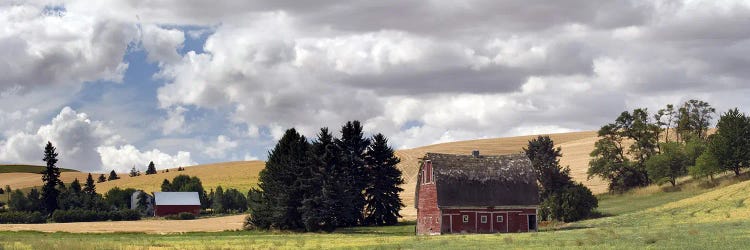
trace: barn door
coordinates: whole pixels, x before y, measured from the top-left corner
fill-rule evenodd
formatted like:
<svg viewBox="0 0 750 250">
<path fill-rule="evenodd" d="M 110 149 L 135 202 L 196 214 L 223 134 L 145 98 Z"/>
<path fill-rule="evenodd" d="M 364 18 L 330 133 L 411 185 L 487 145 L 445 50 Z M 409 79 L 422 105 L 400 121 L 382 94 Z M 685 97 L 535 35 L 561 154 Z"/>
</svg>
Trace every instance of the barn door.
<svg viewBox="0 0 750 250">
<path fill-rule="evenodd" d="M 451 227 L 452 229 L 451 216 L 449 215 L 444 215 L 442 216 L 441 225 L 441 234 L 445 234 L 452 233 Z"/>
<path fill-rule="evenodd" d="M 480 233 L 491 233 L 492 229 L 492 224 L 491 213 L 486 213 L 479 212 L 481 213 L 477 213 L 477 231 Z"/>
<path fill-rule="evenodd" d="M 501 233 L 508 232 L 508 222 L 507 213 L 493 213 L 493 232 L 497 232 Z"/>
</svg>

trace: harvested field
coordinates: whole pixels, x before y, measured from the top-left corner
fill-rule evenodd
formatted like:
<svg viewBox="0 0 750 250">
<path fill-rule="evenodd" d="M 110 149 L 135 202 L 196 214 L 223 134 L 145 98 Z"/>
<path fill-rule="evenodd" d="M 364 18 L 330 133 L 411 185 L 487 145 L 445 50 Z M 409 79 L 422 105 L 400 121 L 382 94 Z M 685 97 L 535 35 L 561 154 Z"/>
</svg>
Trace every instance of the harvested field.
<svg viewBox="0 0 750 250">
<path fill-rule="evenodd" d="M 159 191 L 163 179 L 171 179 L 180 174 L 195 176 L 200 178 L 207 191 L 220 185 L 225 188 L 235 188 L 244 193 L 251 188 L 256 186 L 259 172 L 264 168 L 264 161 L 239 161 L 198 165 L 184 168 L 184 172 L 171 168 L 167 174 L 160 170 L 154 175 L 143 175 L 135 177 L 128 177 L 126 173 L 118 174 L 122 179 L 97 184 L 97 191 L 101 194 L 114 187 L 142 189 L 148 192 Z M 406 220 L 413 220 L 416 216 L 414 205 L 415 178 L 418 170 L 419 158 L 423 157 L 427 152 L 461 154 L 470 154 L 472 150 L 480 150 L 481 154 L 489 155 L 519 153 L 535 135 L 462 141 L 437 144 L 416 148 L 396 151 L 396 155 L 402 159 L 399 167 L 403 172 L 405 183 L 402 187 L 404 191 L 401 196 L 406 206 L 401 213 Z M 606 192 L 607 183 L 597 178 L 588 180 L 586 173 L 588 168 L 589 154 L 593 149 L 597 136 L 595 131 L 550 134 L 556 145 L 561 147 L 563 155 L 560 162 L 564 166 L 570 166 L 573 178 L 589 187 L 596 194 Z M 41 186 L 41 178 L 40 174 L 24 173 L 0 173 L 0 185 L 9 185 L 13 188 L 23 188 L 35 186 Z M 87 173 L 66 172 L 61 174 L 63 182 L 68 183 L 75 178 L 84 181 Z M 100 174 L 96 172 L 95 177 Z"/>
<path fill-rule="evenodd" d="M 135 232 L 154 233 L 206 232 L 215 232 L 241 229 L 246 214 L 229 216 L 190 220 L 177 220 L 151 219 L 136 221 L 77 222 L 73 223 L 22 224 L 2 224 L 2 231 L 31 231 L 54 232 L 87 233 Z"/>
</svg>

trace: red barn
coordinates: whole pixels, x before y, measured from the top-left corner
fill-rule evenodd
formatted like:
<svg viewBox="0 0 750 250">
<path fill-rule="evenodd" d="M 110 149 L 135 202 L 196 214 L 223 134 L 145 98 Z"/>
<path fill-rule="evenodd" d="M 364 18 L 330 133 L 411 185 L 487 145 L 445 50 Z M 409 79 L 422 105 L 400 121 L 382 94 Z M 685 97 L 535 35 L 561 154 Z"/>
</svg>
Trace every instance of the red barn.
<svg viewBox="0 0 750 250">
<path fill-rule="evenodd" d="M 498 156 L 481 156 L 477 150 L 471 155 L 458 155 L 427 153 L 420 167 L 415 195 L 415 205 L 417 209 L 417 222 L 416 233 L 420 235 L 430 235 L 456 233 L 496 233 L 537 231 L 537 213 L 539 202 L 539 192 L 534 171 L 528 158 L 522 154 Z"/>
<path fill-rule="evenodd" d="M 188 212 L 197 215 L 200 213 L 201 205 L 198 192 L 155 192 L 154 195 L 155 202 L 154 211 L 155 216 L 164 216 L 172 214 L 177 214 L 183 212 Z"/>
</svg>

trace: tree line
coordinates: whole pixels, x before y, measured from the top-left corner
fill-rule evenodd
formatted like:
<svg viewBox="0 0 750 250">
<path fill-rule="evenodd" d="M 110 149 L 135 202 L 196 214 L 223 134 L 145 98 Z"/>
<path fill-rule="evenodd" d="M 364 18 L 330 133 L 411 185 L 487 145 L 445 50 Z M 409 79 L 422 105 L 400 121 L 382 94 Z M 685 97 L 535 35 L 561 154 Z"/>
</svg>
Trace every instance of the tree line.
<svg viewBox="0 0 750 250">
<path fill-rule="evenodd" d="M 651 116 L 646 108 L 635 109 L 631 112 L 624 111 L 612 123 L 602 126 L 598 133 L 599 139 L 595 144 L 595 148 L 591 153 L 592 159 L 589 163 L 588 178 L 596 176 L 608 181 L 610 192 L 623 192 L 636 187 L 646 186 L 652 183 L 661 184 L 668 183 L 675 187 L 678 178 L 688 174 L 697 179 L 708 178 L 713 179 L 714 175 L 730 170 L 737 176 L 743 168 L 750 167 L 750 118 L 736 108 L 721 114 L 717 123 L 715 133 L 710 134 L 709 129 L 717 112 L 708 102 L 697 100 L 689 100 L 677 108 L 671 103 Z"/>
<path fill-rule="evenodd" d="M 39 223 L 38 219 L 47 217 L 58 222 L 107 220 L 131 220 L 140 219 L 140 212 L 129 210 L 130 202 L 130 196 L 135 190 L 124 190 L 117 188 L 108 191 L 104 196 L 96 192 L 96 186 L 93 176 L 89 173 L 83 185 L 77 178 L 66 186 L 60 179 L 60 169 L 56 166 L 58 155 L 54 146 L 49 141 L 44 148 L 44 159 L 46 166 L 42 174 L 43 185 L 40 191 L 33 187 L 26 195 L 19 189 L 14 191 L 7 185 L 5 189 L 9 196 L 8 207 L 13 216 L 4 216 L 11 221 L 22 223 Z M 19 218 L 29 218 L 28 222 Z"/>
<path fill-rule="evenodd" d="M 364 137 L 362 126 L 359 121 L 349 121 L 341 129 L 341 137 L 337 138 L 326 128 L 321 128 L 316 139 L 310 142 L 293 128 L 288 129 L 269 154 L 265 169 L 260 172 L 259 181 L 259 189 L 252 189 L 248 195 L 251 215 L 247 218 L 247 226 L 251 228 L 316 231 L 332 231 L 336 228 L 363 225 L 394 225 L 400 217 L 399 210 L 404 206 L 398 194 L 402 189 L 398 186 L 404 183 L 401 171 L 395 167 L 400 162 L 384 135 L 377 134 L 371 138 Z"/>
</svg>

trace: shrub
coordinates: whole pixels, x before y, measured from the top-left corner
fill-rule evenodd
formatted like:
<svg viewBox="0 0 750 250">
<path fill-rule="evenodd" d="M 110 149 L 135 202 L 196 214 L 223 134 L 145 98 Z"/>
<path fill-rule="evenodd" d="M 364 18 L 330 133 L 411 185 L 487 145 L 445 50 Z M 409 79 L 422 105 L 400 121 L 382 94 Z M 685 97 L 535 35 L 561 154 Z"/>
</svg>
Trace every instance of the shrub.
<svg viewBox="0 0 750 250">
<path fill-rule="evenodd" d="M 178 214 L 172 214 L 165 217 L 166 219 L 173 220 L 192 220 L 196 218 L 197 217 L 193 214 L 188 212 L 182 212 Z"/>
<path fill-rule="evenodd" d="M 551 217 L 553 219 L 569 222 L 576 221 L 589 217 L 594 209 L 598 206 L 598 201 L 591 191 L 580 183 L 576 183 L 559 192 L 554 193 L 543 202 L 540 216 L 543 218 Z"/>
<path fill-rule="evenodd" d="M 68 222 L 81 222 L 102 221 L 113 220 L 111 221 L 130 220 L 137 220 L 141 219 L 139 211 L 127 209 L 109 212 L 105 211 L 96 211 L 88 210 L 74 209 L 72 210 L 56 210 L 52 215 L 52 221 L 61 223 Z"/>
<path fill-rule="evenodd" d="M 45 223 L 45 217 L 42 213 L 38 212 L 32 212 L 12 211 L 9 211 L 0 213 L 0 224 L 24 224 L 41 223 Z"/>
<path fill-rule="evenodd" d="M 126 209 L 118 211 L 122 219 L 122 220 L 129 221 L 140 220 L 141 218 L 141 214 L 139 211 L 130 209 Z"/>
</svg>

